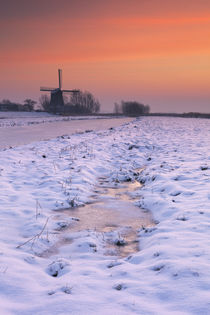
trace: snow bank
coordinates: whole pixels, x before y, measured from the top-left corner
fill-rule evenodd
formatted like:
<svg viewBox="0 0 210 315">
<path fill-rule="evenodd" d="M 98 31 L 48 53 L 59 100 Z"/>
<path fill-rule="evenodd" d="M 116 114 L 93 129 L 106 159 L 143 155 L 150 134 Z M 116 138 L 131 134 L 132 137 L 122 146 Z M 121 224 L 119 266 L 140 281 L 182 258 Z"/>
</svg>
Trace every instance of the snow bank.
<svg viewBox="0 0 210 315">
<path fill-rule="evenodd" d="M 139 119 L 131 123 L 113 129 L 96 132 L 88 132 L 36 143 L 0 152 L 1 166 L 0 172 L 2 188 L 0 202 L 1 234 L 0 238 L 1 314 L 176 314 L 209 314 L 210 304 L 209 300 L 210 282 L 209 262 L 210 256 L 209 240 L 210 220 L 210 164 L 209 120 L 149 117 Z M 56 226 L 68 223 L 69 218 L 56 219 L 60 209 L 84 205 L 89 201 L 100 176 L 108 177 L 111 183 L 128 180 L 136 179 L 145 184 L 139 192 L 138 206 L 151 210 L 157 223 L 154 228 L 139 227 L 140 251 L 127 258 L 114 260 L 103 255 L 103 238 L 94 231 L 82 231 L 66 238 L 66 243 L 56 252 L 58 238 Z M 49 248 L 53 252 L 49 255 L 44 255 Z M 137 170 L 144 167 L 142 174 Z"/>
</svg>

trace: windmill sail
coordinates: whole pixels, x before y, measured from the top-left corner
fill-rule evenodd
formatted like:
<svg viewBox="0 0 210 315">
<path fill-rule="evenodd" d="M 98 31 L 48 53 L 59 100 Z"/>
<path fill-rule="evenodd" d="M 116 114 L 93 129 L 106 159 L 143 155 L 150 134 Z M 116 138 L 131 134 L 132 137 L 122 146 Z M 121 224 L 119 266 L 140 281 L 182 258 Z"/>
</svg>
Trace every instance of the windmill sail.
<svg viewBox="0 0 210 315">
<path fill-rule="evenodd" d="M 79 90 L 74 89 L 72 90 L 62 90 L 62 92 L 67 93 L 78 93 L 81 91 Z"/>
<path fill-rule="evenodd" d="M 40 91 L 52 91 L 58 89 L 56 88 L 44 87 L 40 87 Z"/>
<path fill-rule="evenodd" d="M 61 91 L 62 87 L 62 69 L 58 69 L 59 85 L 59 88 Z"/>
</svg>

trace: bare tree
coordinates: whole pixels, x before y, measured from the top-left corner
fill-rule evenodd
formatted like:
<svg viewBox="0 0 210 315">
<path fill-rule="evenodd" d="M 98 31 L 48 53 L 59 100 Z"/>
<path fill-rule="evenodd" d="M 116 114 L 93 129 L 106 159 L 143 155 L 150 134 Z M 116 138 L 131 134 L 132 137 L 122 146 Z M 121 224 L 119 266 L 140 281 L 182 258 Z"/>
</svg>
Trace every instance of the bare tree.
<svg viewBox="0 0 210 315">
<path fill-rule="evenodd" d="M 135 116 L 147 114 L 150 112 L 150 108 L 149 105 L 144 105 L 135 101 L 122 101 L 121 104 L 123 114 L 128 115 Z"/>
<path fill-rule="evenodd" d="M 50 110 L 50 99 L 48 95 L 44 94 L 45 95 L 41 95 L 41 98 L 40 96 L 39 100 L 41 107 L 45 110 L 43 111 L 49 112 Z"/>
<path fill-rule="evenodd" d="M 86 92 L 81 92 L 81 91 L 78 93 L 73 93 L 70 98 L 70 102 L 66 105 L 68 105 L 67 108 L 69 111 L 70 112 L 78 114 L 82 113 L 84 114 L 88 114 L 95 113 L 99 112 L 100 108 L 100 104 L 98 100 L 89 92 L 85 91 Z"/>
</svg>

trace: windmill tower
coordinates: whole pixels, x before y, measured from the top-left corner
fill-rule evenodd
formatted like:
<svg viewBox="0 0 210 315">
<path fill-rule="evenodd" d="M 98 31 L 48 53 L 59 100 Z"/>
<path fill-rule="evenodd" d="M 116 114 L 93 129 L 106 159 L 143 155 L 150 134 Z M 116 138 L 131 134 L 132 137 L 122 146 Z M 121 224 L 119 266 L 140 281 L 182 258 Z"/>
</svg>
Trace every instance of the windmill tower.
<svg viewBox="0 0 210 315">
<path fill-rule="evenodd" d="M 63 93 L 78 93 L 81 91 L 77 90 L 62 90 L 62 69 L 58 69 L 58 74 L 59 86 L 58 88 L 40 87 L 40 91 L 44 91 L 51 92 L 50 108 L 50 112 L 51 111 L 55 113 L 63 112 L 64 110 L 64 106 Z"/>
</svg>

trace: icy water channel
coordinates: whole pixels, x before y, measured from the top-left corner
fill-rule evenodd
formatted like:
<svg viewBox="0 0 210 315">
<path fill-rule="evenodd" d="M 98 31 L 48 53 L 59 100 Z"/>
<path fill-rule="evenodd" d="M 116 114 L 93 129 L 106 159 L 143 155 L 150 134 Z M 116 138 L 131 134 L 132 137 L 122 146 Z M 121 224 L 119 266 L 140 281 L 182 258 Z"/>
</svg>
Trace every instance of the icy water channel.
<svg viewBox="0 0 210 315">
<path fill-rule="evenodd" d="M 75 218 L 70 225 L 66 227 L 64 225 L 59 232 L 60 236 L 60 240 L 57 244 L 57 249 L 67 243 L 74 241 L 73 236 L 71 240 L 71 233 L 75 235 L 75 232 L 86 231 L 94 231 L 101 234 L 103 236 L 104 244 L 104 254 L 114 256 L 125 257 L 139 250 L 140 246 L 138 238 L 138 231 L 142 226 L 146 227 L 154 225 L 154 221 L 150 212 L 146 210 L 134 205 L 134 201 L 139 200 L 139 190 L 141 185 L 138 181 L 133 182 L 117 183 L 111 186 L 106 178 L 99 178 L 99 183 L 92 196 L 92 202 L 82 207 L 60 210 L 58 215 L 56 215 L 55 220 L 61 220 L 64 216 L 66 217 Z M 51 253 L 53 255 L 53 248 Z"/>
</svg>

